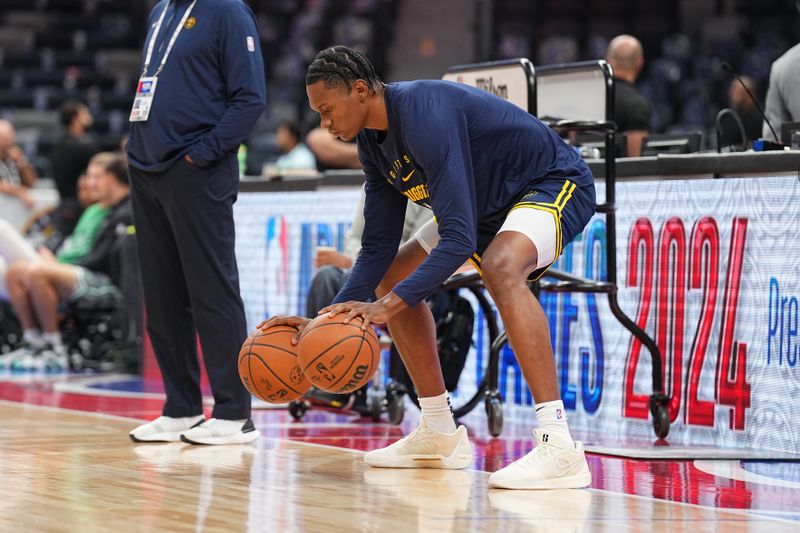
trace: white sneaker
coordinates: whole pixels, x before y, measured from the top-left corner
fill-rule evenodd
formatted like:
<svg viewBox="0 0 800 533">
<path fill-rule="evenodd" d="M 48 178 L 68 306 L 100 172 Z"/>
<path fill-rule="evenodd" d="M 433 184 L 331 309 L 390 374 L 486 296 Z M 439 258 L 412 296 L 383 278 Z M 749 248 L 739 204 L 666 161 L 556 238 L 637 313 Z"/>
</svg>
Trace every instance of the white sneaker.
<svg viewBox="0 0 800 533">
<path fill-rule="evenodd" d="M 152 421 L 137 427 L 128 434 L 133 442 L 177 442 L 181 440 L 181 433 L 202 423 L 204 419 L 202 415 L 198 415 L 190 417 L 175 418 L 162 416 Z"/>
<path fill-rule="evenodd" d="M 489 486 L 495 488 L 518 489 L 538 489 L 581 488 L 588 487 L 592 480 L 585 457 L 582 443 L 576 441 L 573 447 L 567 447 L 553 439 L 541 429 L 537 429 L 533 431 L 538 445 L 530 452 L 523 457 L 491 475 L 489 479 Z"/>
<path fill-rule="evenodd" d="M 423 468 L 462 469 L 473 464 L 473 450 L 468 438 L 467 429 L 463 426 L 459 426 L 455 432 L 449 435 L 438 432 L 428 427 L 424 418 L 420 418 L 420 424 L 416 430 L 397 442 L 387 447 L 366 453 L 364 457 L 365 461 L 369 466 L 385 468 Z"/>
<path fill-rule="evenodd" d="M 243 444 L 252 442 L 259 438 L 260 432 L 256 430 L 251 419 L 243 420 L 227 420 L 212 418 L 207 421 L 181 433 L 180 438 L 183 441 L 192 444 L 219 445 L 224 444 Z"/>
</svg>

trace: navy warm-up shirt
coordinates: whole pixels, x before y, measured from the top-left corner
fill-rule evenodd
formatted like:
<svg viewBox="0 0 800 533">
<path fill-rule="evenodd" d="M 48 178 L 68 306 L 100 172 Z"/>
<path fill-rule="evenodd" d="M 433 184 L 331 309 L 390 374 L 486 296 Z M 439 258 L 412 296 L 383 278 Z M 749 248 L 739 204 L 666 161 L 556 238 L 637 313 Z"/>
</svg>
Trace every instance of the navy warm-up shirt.
<svg viewBox="0 0 800 533">
<path fill-rule="evenodd" d="M 264 67 L 255 20 L 252 11 L 240 0 L 198 0 L 177 39 L 158 80 L 152 107 L 147 122 L 130 122 L 128 152 L 130 163 L 141 170 L 156 172 L 169 168 L 176 160 L 188 154 L 197 166 L 205 166 L 236 150 L 252 129 L 266 106 L 266 95 Z M 166 5 L 168 9 L 157 38 L 147 76 L 152 76 L 156 71 L 175 29 L 191 3 L 191 0 L 160 0 L 150 13 L 140 72 L 155 25 Z"/>
<path fill-rule="evenodd" d="M 397 253 L 408 199 L 431 208 L 438 221 L 439 244 L 413 274 L 394 288 L 394 292 L 411 307 L 435 290 L 476 251 L 479 222 L 501 217 L 535 185 L 547 180 L 557 180 L 561 185 L 566 177 L 581 186 L 594 181 L 579 155 L 547 126 L 519 107 L 489 93 L 463 84 L 435 80 L 389 83 L 384 90 L 389 124 L 388 132 L 364 129 L 357 137 L 359 155 L 366 175 L 365 226 L 362 239 L 362 249 L 346 284 L 334 301 L 365 300 L 371 296 Z"/>
</svg>

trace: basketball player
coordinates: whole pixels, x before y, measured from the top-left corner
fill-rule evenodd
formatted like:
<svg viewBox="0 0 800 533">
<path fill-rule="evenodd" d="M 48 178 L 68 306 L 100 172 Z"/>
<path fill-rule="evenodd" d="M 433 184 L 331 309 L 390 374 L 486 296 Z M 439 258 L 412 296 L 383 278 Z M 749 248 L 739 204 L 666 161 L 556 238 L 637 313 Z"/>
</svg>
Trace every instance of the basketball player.
<svg viewBox="0 0 800 533">
<path fill-rule="evenodd" d="M 455 427 L 437 355 L 434 320 L 423 300 L 467 260 L 473 261 L 500 312 L 511 345 L 536 402 L 538 426 L 534 431 L 537 446 L 527 455 L 490 476 L 490 487 L 521 489 L 579 488 L 592 483 L 582 445 L 571 438 L 559 392 L 546 315 L 527 287 L 527 281 L 539 278 L 553 264 L 565 245 L 581 232 L 595 210 L 594 178 L 581 158 L 543 123 L 511 103 L 486 92 L 461 84 L 430 80 L 383 84 L 367 58 L 350 48 L 339 46 L 321 51 L 308 69 L 306 83 L 310 106 L 321 115 L 321 126 L 345 141 L 357 137 L 358 151 L 366 176 L 365 226 L 362 249 L 347 283 L 330 306 L 319 312 L 362 318 L 366 324 L 386 322 L 419 395 L 422 412 L 418 429 L 389 447 L 365 454 L 369 466 L 404 468 L 423 467 L 461 469 L 473 463 L 473 454 L 465 426 Z M 432 209 L 435 217 L 398 251 L 406 204 L 407 199 Z M 308 320 L 295 317 L 273 317 L 261 327 L 287 323 L 303 328 Z M 374 293 L 379 297 L 373 304 L 364 301 Z"/>
</svg>

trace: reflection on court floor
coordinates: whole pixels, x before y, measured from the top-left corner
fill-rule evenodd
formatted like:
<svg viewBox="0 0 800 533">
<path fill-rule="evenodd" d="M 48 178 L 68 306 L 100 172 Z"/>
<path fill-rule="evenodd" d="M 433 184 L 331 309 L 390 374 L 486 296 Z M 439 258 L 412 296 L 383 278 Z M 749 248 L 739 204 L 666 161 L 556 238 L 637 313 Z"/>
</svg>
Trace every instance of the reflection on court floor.
<svg viewBox="0 0 800 533">
<path fill-rule="evenodd" d="M 489 439 L 480 412 L 465 419 L 478 451 L 473 469 L 458 471 L 370 469 L 361 461 L 362 451 L 389 444 L 417 422 L 411 407 L 403 427 L 375 423 L 350 414 L 310 410 L 301 422 L 294 421 L 285 410 L 257 410 L 253 416 L 264 437 L 251 446 L 199 447 L 177 443 L 134 446 L 126 435 L 137 420 L 158 416 L 161 404 L 157 387 L 117 378 L 92 379 L 63 377 L 11 379 L 0 382 L 0 416 L 4 420 L 0 453 L 4 484 L 0 492 L 0 530 L 82 530 L 130 529 L 184 531 L 230 531 L 275 529 L 289 531 L 389 530 L 406 531 L 490 531 L 699 530 L 796 530 L 800 525 L 800 469 L 797 463 L 690 460 L 637 460 L 594 454 L 588 456 L 594 480 L 592 489 L 568 491 L 508 491 L 487 489 L 487 475 L 531 448 L 532 441 L 521 423 L 509 423 L 501 439 Z M 32 513 L 32 509 L 48 509 L 48 513 Z"/>
</svg>

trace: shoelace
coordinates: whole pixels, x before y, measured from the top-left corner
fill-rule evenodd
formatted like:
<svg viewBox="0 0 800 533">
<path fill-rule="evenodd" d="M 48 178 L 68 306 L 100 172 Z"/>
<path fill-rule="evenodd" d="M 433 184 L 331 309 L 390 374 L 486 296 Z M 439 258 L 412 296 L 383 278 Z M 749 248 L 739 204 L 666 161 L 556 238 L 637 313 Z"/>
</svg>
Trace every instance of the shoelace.
<svg viewBox="0 0 800 533">
<path fill-rule="evenodd" d="M 555 446 L 547 443 L 538 443 L 534 449 L 525 456 L 525 462 L 529 464 L 531 463 L 537 465 L 542 464 L 554 456 L 554 450 Z"/>
<path fill-rule="evenodd" d="M 399 441 L 397 442 L 411 443 L 421 439 L 429 436 L 433 433 L 430 429 L 423 425 L 420 425 L 411 433 Z"/>
</svg>

